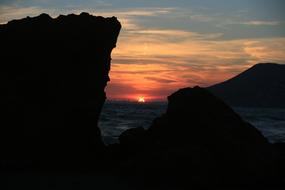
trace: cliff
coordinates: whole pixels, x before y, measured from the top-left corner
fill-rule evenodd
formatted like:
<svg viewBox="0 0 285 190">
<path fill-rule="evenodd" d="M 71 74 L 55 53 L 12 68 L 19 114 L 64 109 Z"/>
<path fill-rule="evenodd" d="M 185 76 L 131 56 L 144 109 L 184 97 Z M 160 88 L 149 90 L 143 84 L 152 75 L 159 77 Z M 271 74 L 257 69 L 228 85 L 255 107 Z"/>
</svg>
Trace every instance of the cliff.
<svg viewBox="0 0 285 190">
<path fill-rule="evenodd" d="M 52 18 L 45 13 L 33 18 L 28 17 L 20 20 L 14 20 L 0 26 L 1 56 L 0 82 L 1 90 L 0 96 L 1 124 L 0 140 L 2 155 L 2 167 L 24 167 L 28 165 L 34 167 L 59 163 L 67 165 L 83 165 L 88 159 L 93 160 L 99 158 L 105 147 L 102 141 L 100 131 L 97 125 L 99 116 L 106 97 L 104 89 L 109 79 L 109 74 L 111 59 L 111 51 L 115 46 L 121 27 L 120 23 L 115 17 L 107 18 L 92 16 L 85 12 L 78 15 L 69 15 Z"/>
<path fill-rule="evenodd" d="M 271 185 L 275 183 L 270 181 L 272 176 L 271 172 L 274 170 L 271 146 L 265 137 L 255 128 L 250 124 L 246 122 L 221 100 L 210 93 L 205 89 L 196 87 L 194 88 L 187 88 L 179 90 L 168 97 L 168 107 L 165 114 L 154 120 L 149 129 L 145 130 L 141 128 L 133 129 L 124 132 L 120 137 L 121 158 L 123 161 L 124 170 L 135 175 L 142 176 L 151 183 L 165 184 L 185 187 L 189 188 L 198 187 L 202 189 L 207 188 L 234 188 L 240 189 L 266 185 L 267 181 Z"/>
<path fill-rule="evenodd" d="M 257 64 L 247 70 L 236 76 L 226 81 L 212 86 L 208 88 L 212 93 L 219 97 L 227 103 L 232 106 L 255 107 L 270 107 L 285 108 L 285 99 L 284 101 L 285 93 L 285 65 L 280 64 L 268 63 L 261 64 Z"/>
</svg>

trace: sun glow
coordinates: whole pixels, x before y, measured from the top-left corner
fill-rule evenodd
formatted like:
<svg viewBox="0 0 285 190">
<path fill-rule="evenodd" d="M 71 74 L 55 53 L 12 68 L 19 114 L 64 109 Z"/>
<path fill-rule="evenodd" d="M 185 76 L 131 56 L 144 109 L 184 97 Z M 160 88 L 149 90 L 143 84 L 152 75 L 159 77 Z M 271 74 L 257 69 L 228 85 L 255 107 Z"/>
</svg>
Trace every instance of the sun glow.
<svg viewBox="0 0 285 190">
<path fill-rule="evenodd" d="M 139 97 L 138 100 L 139 103 L 144 103 L 145 102 L 145 98 L 143 97 Z"/>
</svg>

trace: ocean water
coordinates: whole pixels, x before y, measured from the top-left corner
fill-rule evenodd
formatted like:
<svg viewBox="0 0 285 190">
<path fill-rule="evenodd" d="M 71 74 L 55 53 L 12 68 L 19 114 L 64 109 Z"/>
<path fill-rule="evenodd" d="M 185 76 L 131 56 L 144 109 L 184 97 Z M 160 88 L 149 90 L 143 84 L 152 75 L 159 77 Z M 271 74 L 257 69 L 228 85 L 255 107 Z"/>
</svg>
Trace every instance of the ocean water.
<svg viewBox="0 0 285 190">
<path fill-rule="evenodd" d="M 112 143 L 117 142 L 118 136 L 124 131 L 131 128 L 138 127 L 142 127 L 147 128 L 152 124 L 153 119 L 159 116 L 166 111 L 167 106 L 167 102 L 143 103 L 129 102 L 111 101 L 107 101 L 104 105 L 99 123 L 105 143 L 109 144 Z M 233 109 L 242 117 L 242 118 L 250 123 L 260 130 L 263 134 L 269 141 L 274 142 L 285 142 L 285 109 L 261 108 L 247 108 L 237 107 Z"/>
<path fill-rule="evenodd" d="M 244 119 L 244 120 L 249 122 L 250 123 L 262 132 L 265 137 L 271 142 L 285 142 L 285 109 L 273 108 L 247 108 L 237 107 L 233 109 Z"/>
<path fill-rule="evenodd" d="M 106 144 L 117 142 L 117 139 L 122 132 L 128 129 L 137 127 L 141 127 L 148 128 L 151 124 L 154 119 L 159 116 L 166 111 L 167 104 L 163 102 L 147 103 L 126 102 L 122 101 L 106 101 L 104 105 L 99 123 L 103 137 Z"/>
</svg>

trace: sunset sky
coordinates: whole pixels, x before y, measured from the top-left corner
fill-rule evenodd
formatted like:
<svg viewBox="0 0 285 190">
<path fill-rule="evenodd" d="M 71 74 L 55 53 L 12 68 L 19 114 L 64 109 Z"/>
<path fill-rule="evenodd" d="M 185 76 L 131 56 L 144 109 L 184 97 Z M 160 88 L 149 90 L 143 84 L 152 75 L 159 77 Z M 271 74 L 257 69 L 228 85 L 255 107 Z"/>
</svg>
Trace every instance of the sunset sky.
<svg viewBox="0 0 285 190">
<path fill-rule="evenodd" d="M 112 54 L 113 61 L 110 76 L 111 80 L 107 88 L 107 95 L 109 99 L 135 100 L 142 96 L 146 101 L 163 100 L 170 94 L 179 88 L 198 85 L 207 86 L 226 80 L 255 64 L 261 62 L 270 62 L 285 63 L 285 0 L 279 0 L 88 0 L 84 1 L 78 0 L 67 1 L 61 0 L 0 0 L 0 23 L 5 23 L 10 20 L 30 16 L 35 16 L 43 12 L 47 13 L 54 17 L 62 14 L 88 12 L 94 15 L 111 16 L 117 16 L 123 27 L 117 45 Z"/>
</svg>

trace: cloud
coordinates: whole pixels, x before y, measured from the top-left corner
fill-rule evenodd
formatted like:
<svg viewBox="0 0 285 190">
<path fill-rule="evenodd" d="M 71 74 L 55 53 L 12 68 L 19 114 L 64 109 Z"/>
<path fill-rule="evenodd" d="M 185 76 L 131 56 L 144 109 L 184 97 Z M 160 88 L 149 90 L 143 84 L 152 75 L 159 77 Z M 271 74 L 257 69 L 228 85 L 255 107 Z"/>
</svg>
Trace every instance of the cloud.
<svg viewBox="0 0 285 190">
<path fill-rule="evenodd" d="M 158 38 L 150 38 L 148 35 L 134 39 L 130 38 L 123 39 L 113 54 L 112 68 L 111 73 L 111 81 L 120 81 L 122 89 L 121 91 L 123 95 L 124 88 L 132 87 L 134 90 L 133 94 L 137 95 L 136 91 L 150 96 L 154 91 L 157 92 L 161 91 L 160 96 L 163 97 L 167 96 L 166 92 L 170 92 L 171 90 L 189 86 L 209 86 L 228 79 L 236 75 L 242 71 L 259 62 L 272 62 L 285 63 L 285 38 L 274 38 L 230 40 L 214 40 L 195 39 L 197 40 L 188 39 L 178 42 L 172 42 Z M 149 42 L 146 49 L 144 42 Z M 128 39 L 130 41 L 123 41 Z"/>
<path fill-rule="evenodd" d="M 198 14 L 194 15 L 196 14 L 192 15 L 190 15 L 190 19 L 193 21 L 202 22 L 208 22 L 215 21 L 215 18 L 207 15 Z"/>
<path fill-rule="evenodd" d="M 276 26 L 281 24 L 281 22 L 279 21 L 268 21 L 256 20 L 252 20 L 254 21 L 249 21 L 241 23 L 241 24 L 253 26 Z"/>
<path fill-rule="evenodd" d="M 167 14 L 175 10 L 175 8 L 166 8 L 163 7 L 159 8 L 139 8 L 125 9 L 121 9 L 112 11 L 108 11 L 108 10 L 103 12 L 103 11 L 100 13 L 107 15 L 111 15 L 109 14 L 116 15 L 119 17 L 128 17 L 145 16 L 155 16 L 160 15 Z"/>
<path fill-rule="evenodd" d="M 190 38 L 194 40 L 201 39 L 207 40 L 210 39 L 215 39 L 219 38 L 224 34 L 220 33 L 209 33 L 203 34 L 195 32 L 193 32 L 185 30 L 176 30 L 158 29 L 153 29 L 149 28 L 151 29 L 139 29 L 135 31 L 131 31 L 130 33 L 132 34 L 139 35 L 146 35 L 155 37 L 156 39 L 164 37 L 167 38 Z"/>
<path fill-rule="evenodd" d="M 137 21 L 141 18 L 155 17 L 161 15 L 166 15 L 171 13 L 176 10 L 174 8 L 161 7 L 161 8 L 158 7 L 154 8 L 147 7 L 143 8 L 134 8 L 130 9 L 128 8 L 124 9 L 106 10 L 97 10 L 92 8 L 90 9 L 82 9 L 79 11 L 85 11 L 89 12 L 94 15 L 99 15 L 107 17 L 115 16 L 119 19 L 122 24 L 123 28 L 123 30 L 127 32 L 130 31 L 134 31 L 141 30 L 145 28 L 144 26 L 139 25 Z"/>
<path fill-rule="evenodd" d="M 28 16 L 35 16 L 40 14 L 47 11 L 45 10 L 47 9 L 43 9 L 38 7 L 26 7 L 8 6 L 0 6 L 0 24 L 3 24 L 11 20 L 18 19 Z"/>
<path fill-rule="evenodd" d="M 285 48 L 285 38 L 271 38 L 267 39 L 261 39 L 257 40 L 255 39 L 249 40 L 245 43 L 244 50 L 247 54 L 248 54 L 254 59 L 259 60 L 259 62 L 270 62 L 285 63 L 285 54 L 284 56 Z"/>
<path fill-rule="evenodd" d="M 144 77 L 145 79 L 157 82 L 162 83 L 173 83 L 178 81 L 163 78 L 155 77 Z"/>
</svg>

